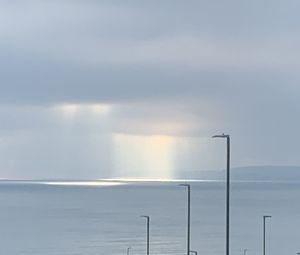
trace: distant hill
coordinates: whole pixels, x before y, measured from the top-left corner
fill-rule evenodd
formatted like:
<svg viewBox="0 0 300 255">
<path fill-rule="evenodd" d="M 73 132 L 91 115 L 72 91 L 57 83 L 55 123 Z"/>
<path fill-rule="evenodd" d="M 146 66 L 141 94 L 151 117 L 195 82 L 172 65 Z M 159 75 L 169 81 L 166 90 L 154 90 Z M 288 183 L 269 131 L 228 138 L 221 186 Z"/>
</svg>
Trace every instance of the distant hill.
<svg viewBox="0 0 300 255">
<path fill-rule="evenodd" d="M 238 181 L 300 181 L 300 166 L 249 166 L 247 167 L 240 167 L 231 169 L 231 179 Z M 212 180 L 223 180 L 225 176 L 225 170 L 215 171 L 202 171 L 189 171 L 179 175 L 178 178 L 181 179 L 191 179 Z"/>
</svg>

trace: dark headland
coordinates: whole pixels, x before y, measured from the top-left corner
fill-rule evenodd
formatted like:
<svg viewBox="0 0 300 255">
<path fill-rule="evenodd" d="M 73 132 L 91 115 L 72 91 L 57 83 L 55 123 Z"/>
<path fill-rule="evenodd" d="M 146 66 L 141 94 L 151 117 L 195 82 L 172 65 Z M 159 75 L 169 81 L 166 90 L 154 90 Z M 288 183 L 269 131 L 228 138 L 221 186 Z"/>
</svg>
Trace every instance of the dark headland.
<svg viewBox="0 0 300 255">
<path fill-rule="evenodd" d="M 237 167 L 231 169 L 231 179 L 234 181 L 291 181 L 300 182 L 300 166 L 249 166 L 245 167 Z M 217 170 L 203 171 L 195 170 L 193 171 L 187 171 L 177 177 L 180 179 L 191 179 L 212 180 L 224 180 L 225 172 L 224 170 Z"/>
</svg>

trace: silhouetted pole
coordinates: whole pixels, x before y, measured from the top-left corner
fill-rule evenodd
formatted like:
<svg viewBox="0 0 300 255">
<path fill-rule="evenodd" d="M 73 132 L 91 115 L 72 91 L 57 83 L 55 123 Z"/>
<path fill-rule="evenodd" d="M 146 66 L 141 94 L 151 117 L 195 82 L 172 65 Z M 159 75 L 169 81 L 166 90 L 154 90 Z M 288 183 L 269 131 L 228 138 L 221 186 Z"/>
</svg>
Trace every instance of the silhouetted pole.
<svg viewBox="0 0 300 255">
<path fill-rule="evenodd" d="M 130 252 L 131 247 L 128 247 L 127 250 L 127 255 L 129 255 L 129 250 Z"/>
<path fill-rule="evenodd" d="M 190 211 L 191 205 L 191 189 L 190 184 L 181 184 L 178 186 L 182 186 L 187 187 L 187 255 L 191 254 L 190 253 L 190 213 L 191 209 Z"/>
<path fill-rule="evenodd" d="M 229 255 L 229 249 L 230 241 L 229 243 L 230 231 L 230 188 L 230 136 L 228 135 L 223 134 L 221 135 L 216 135 L 212 137 L 215 138 L 226 138 L 227 142 L 227 160 L 226 179 L 226 238 L 226 255 Z"/>
<path fill-rule="evenodd" d="M 263 216 L 263 255 L 265 255 L 266 251 L 266 220 L 267 218 L 271 218 L 271 216 Z"/>
<path fill-rule="evenodd" d="M 192 251 L 191 249 L 190 253 L 194 253 L 194 255 L 197 255 L 197 251 Z"/>
<path fill-rule="evenodd" d="M 249 249 L 244 249 L 243 252 L 244 255 L 246 255 L 248 250 Z"/>
<path fill-rule="evenodd" d="M 150 247 L 150 242 L 149 242 L 150 240 L 149 235 L 150 221 L 150 217 L 148 216 L 143 215 L 143 216 L 140 217 L 146 218 L 147 222 L 147 253 L 145 254 L 149 255 Z"/>
</svg>

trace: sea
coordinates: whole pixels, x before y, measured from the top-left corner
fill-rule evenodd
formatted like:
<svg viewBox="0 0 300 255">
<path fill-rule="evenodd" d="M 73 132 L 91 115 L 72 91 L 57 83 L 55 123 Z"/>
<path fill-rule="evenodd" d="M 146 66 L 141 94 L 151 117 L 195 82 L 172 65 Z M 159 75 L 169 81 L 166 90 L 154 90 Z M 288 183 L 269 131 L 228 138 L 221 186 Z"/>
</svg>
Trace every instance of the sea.
<svg viewBox="0 0 300 255">
<path fill-rule="evenodd" d="M 0 254 L 11 255 L 99 255 L 146 254 L 146 219 L 140 215 L 150 216 L 150 254 L 187 254 L 187 189 L 177 184 L 188 182 L 191 186 L 191 249 L 201 255 L 216 255 L 225 254 L 225 183 L 218 181 L 138 181 L 127 180 L 115 181 L 0 181 Z M 300 251 L 300 182 L 232 182 L 231 189 L 230 242 L 230 254 L 234 255 L 245 254 L 262 254 L 262 219 L 264 215 L 270 215 L 266 222 L 266 254 L 279 255 L 295 254 Z"/>
</svg>

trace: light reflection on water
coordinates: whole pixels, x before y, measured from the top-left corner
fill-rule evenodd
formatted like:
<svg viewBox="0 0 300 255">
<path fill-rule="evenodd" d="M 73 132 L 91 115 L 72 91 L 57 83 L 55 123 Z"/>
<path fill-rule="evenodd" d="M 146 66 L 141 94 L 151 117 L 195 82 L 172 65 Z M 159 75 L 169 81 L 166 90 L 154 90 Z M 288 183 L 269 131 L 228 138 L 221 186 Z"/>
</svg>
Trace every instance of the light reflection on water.
<svg viewBox="0 0 300 255">
<path fill-rule="evenodd" d="M 45 181 L 43 182 L 39 182 L 39 184 L 49 185 L 60 186 L 83 186 L 81 187 L 88 186 L 99 186 L 97 187 L 104 186 L 113 186 L 124 185 L 127 183 L 123 182 L 118 182 L 100 181 Z"/>
<path fill-rule="evenodd" d="M 14 255 L 25 254 L 61 254 L 109 254 L 113 255 L 126 254 L 127 247 L 132 247 L 131 254 L 145 254 L 145 221 L 138 216 L 144 214 L 151 215 L 151 254 L 185 254 L 186 214 L 186 192 L 175 183 L 133 182 L 123 180 L 113 181 L 87 181 L 62 182 L 53 181 L 29 182 L 13 182 L 1 181 L 0 186 L 0 254 L 10 254 Z M 268 222 L 268 238 L 267 249 L 269 254 L 295 254 L 298 250 L 300 231 L 298 227 L 300 223 L 300 183 L 253 183 L 241 182 L 232 184 L 231 250 L 233 255 L 242 254 L 242 249 L 249 249 L 248 254 L 261 254 L 261 217 L 265 214 L 270 214 L 274 217 Z M 192 182 L 192 250 L 198 250 L 199 254 L 210 254 L 215 255 L 224 253 L 224 184 L 220 182 Z"/>
</svg>

